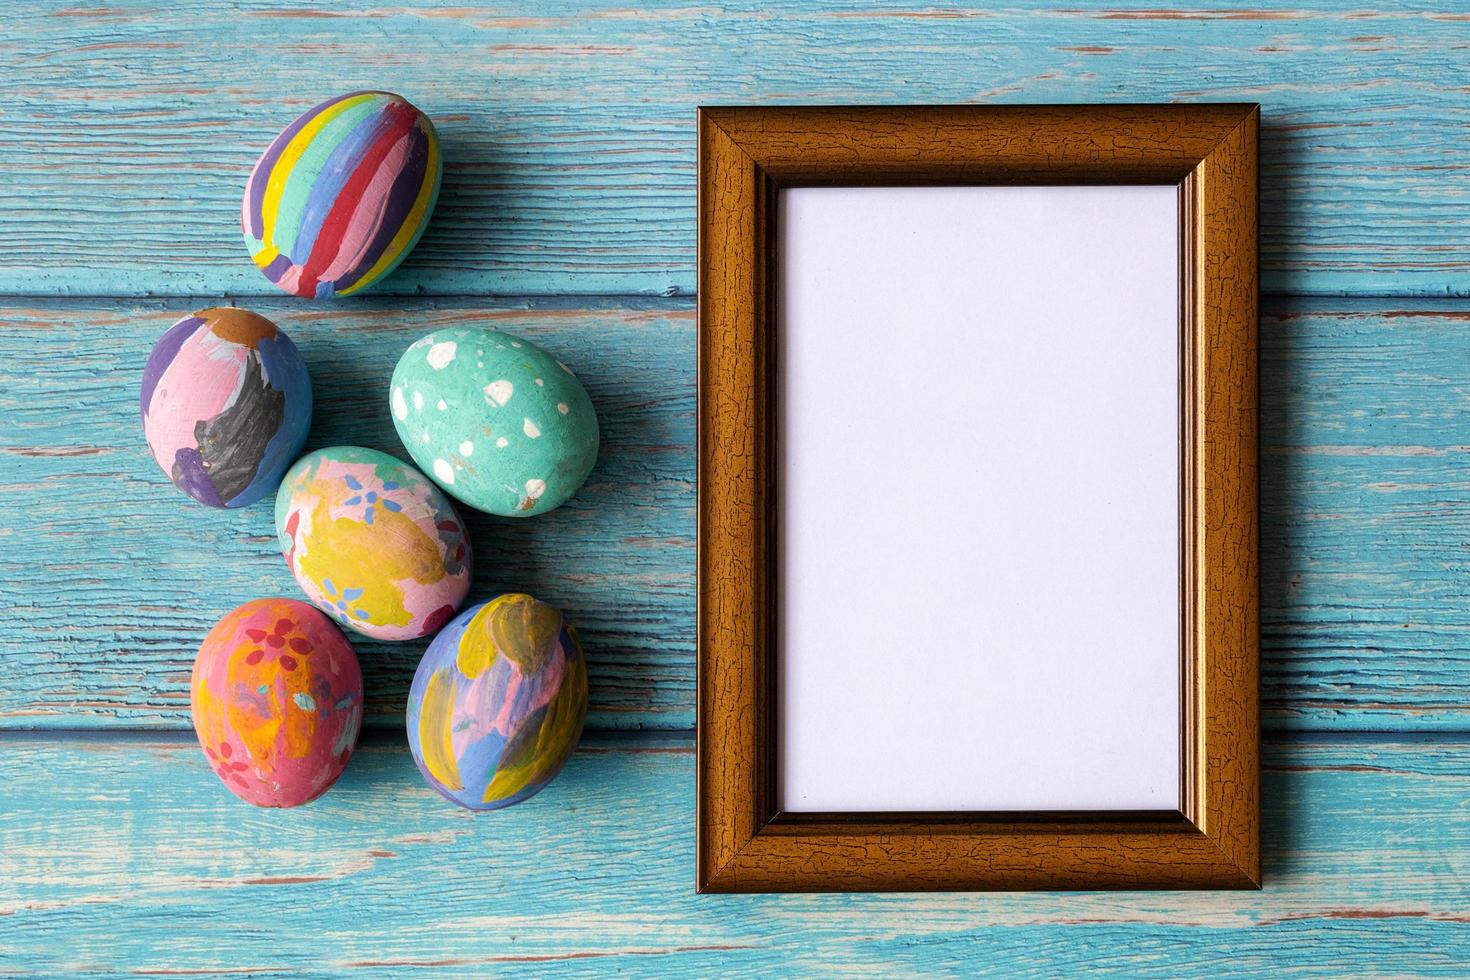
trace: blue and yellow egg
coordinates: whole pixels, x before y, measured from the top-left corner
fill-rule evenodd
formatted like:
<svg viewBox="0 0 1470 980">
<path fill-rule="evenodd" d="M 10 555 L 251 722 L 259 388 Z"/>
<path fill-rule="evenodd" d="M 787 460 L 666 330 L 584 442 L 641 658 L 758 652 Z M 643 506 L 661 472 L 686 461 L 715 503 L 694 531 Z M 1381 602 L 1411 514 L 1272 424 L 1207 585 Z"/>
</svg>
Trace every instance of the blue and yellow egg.
<svg viewBox="0 0 1470 980">
<path fill-rule="evenodd" d="M 461 612 L 430 644 L 417 670 L 408 698 L 407 727 L 412 756 L 428 783 L 454 803 L 473 810 L 498 810 L 528 799 L 546 786 L 560 772 L 580 738 L 587 710 L 587 677 L 585 657 L 575 632 L 556 608 L 523 594 L 505 594 Z"/>
</svg>

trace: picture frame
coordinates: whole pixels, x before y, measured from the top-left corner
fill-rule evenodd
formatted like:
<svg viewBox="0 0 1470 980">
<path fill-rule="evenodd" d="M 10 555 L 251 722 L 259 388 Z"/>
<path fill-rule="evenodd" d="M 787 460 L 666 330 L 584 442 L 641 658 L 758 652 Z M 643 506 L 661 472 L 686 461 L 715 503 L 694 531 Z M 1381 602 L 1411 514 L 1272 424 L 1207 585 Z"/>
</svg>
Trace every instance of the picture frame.
<svg viewBox="0 0 1470 980">
<path fill-rule="evenodd" d="M 697 888 L 704 892 L 1214 888 L 1259 888 L 1257 353 L 1258 307 L 1258 115 L 1255 104 L 846 107 L 705 107 L 698 114 L 699 251 Z M 1177 523 L 1177 792 L 1170 807 L 1116 809 L 988 808 L 806 811 L 782 806 L 781 756 L 781 398 L 780 340 L 781 194 L 798 188 L 1095 187 L 1172 185 L 1177 203 L 1177 375 Z"/>
</svg>

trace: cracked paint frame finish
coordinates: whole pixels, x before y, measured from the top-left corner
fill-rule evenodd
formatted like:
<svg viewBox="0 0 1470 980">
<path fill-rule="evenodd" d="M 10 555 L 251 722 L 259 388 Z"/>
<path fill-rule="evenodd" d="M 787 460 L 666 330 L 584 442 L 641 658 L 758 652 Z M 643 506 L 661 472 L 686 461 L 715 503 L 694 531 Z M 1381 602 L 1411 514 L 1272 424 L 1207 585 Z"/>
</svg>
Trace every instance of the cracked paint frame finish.
<svg viewBox="0 0 1470 980">
<path fill-rule="evenodd" d="M 705 108 L 699 114 L 699 484 L 697 885 L 704 892 L 1058 888 L 1250 888 L 1260 883 L 1258 663 L 1258 106 L 1251 104 L 1175 105 Z M 775 807 L 775 627 L 779 588 L 775 575 L 775 243 L 777 191 L 793 185 L 1176 183 L 1180 188 L 1182 604 L 1182 804 L 1178 811 L 1089 813 L 783 814 Z"/>
</svg>

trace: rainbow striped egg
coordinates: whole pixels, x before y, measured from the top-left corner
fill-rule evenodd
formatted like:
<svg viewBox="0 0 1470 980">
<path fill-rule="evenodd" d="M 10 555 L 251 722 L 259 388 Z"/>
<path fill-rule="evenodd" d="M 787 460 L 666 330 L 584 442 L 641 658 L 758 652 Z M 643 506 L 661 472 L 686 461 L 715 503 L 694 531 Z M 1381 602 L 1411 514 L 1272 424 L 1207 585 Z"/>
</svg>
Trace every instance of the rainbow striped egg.
<svg viewBox="0 0 1470 980">
<path fill-rule="evenodd" d="M 427 224 L 438 195 L 443 168 L 437 135 L 430 119 L 404 98 L 390 93 L 366 91 L 347 94 L 318 105 L 295 120 L 270 145 L 255 165 L 243 195 L 241 220 L 245 239 L 255 264 L 284 291 L 302 297 L 321 299 L 353 294 L 390 273 L 415 245 Z"/>
</svg>

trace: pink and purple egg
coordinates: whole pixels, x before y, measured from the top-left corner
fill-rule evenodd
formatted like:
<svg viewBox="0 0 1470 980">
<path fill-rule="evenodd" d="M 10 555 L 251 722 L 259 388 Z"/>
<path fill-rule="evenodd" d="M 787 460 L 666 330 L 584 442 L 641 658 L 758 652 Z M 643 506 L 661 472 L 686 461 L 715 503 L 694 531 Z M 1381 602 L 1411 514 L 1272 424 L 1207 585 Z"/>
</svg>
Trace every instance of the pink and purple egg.
<svg viewBox="0 0 1470 980">
<path fill-rule="evenodd" d="M 311 601 L 345 627 L 376 639 L 400 641 L 431 635 L 448 622 L 468 594 L 473 558 L 465 527 L 440 489 L 414 468 L 379 451 L 361 447 L 329 447 L 311 452 L 296 462 L 282 480 L 276 503 L 276 526 L 282 552 L 295 578 Z"/>
<path fill-rule="evenodd" d="M 156 343 L 145 366 L 140 395 L 140 406 L 146 440 L 158 465 L 181 491 L 209 506 L 235 508 L 246 506 L 275 491 L 288 467 L 302 451 L 312 419 L 312 394 L 309 373 L 295 345 L 273 322 L 248 310 L 226 307 L 203 310 L 177 321 Z"/>
</svg>

